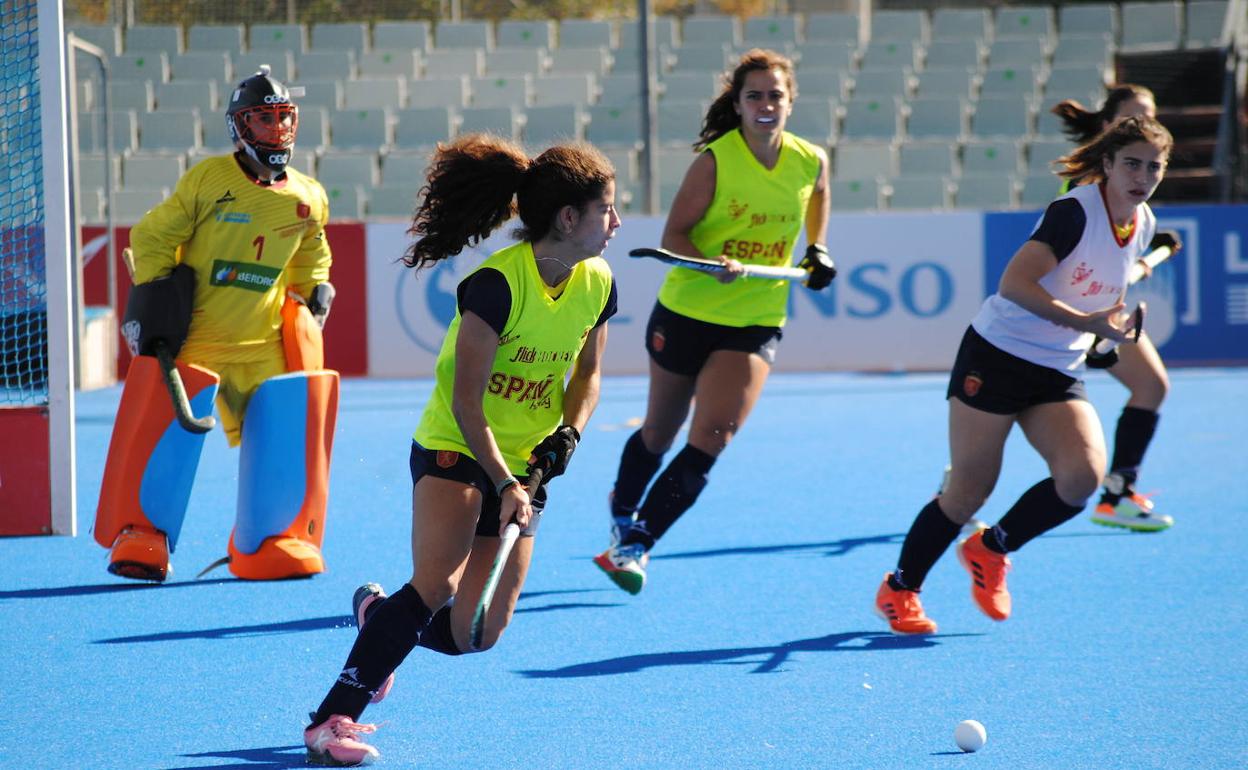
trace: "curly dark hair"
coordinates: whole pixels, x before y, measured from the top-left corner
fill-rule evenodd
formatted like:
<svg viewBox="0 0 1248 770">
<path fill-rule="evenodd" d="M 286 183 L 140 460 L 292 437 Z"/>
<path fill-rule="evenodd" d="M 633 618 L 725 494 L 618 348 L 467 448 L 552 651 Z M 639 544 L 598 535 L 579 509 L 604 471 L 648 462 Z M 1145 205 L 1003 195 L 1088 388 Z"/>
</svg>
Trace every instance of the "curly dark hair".
<svg viewBox="0 0 1248 770">
<path fill-rule="evenodd" d="M 784 55 L 765 49 L 755 48 L 745 51 L 734 71 L 724 74 L 722 91 L 711 104 L 704 118 L 699 140 L 693 146 L 694 151 L 700 151 L 717 139 L 740 126 L 741 118 L 733 107 L 739 98 L 748 74 L 755 71 L 781 70 L 786 78 L 791 101 L 797 98 L 797 84 L 792 61 Z"/>
</svg>

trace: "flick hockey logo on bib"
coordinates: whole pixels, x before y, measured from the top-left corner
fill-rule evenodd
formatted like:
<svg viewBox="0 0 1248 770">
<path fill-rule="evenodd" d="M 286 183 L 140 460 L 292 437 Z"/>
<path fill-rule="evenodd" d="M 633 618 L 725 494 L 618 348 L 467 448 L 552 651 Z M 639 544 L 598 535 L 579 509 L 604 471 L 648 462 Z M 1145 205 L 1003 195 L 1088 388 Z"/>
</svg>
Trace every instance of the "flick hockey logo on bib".
<svg viewBox="0 0 1248 770">
<path fill-rule="evenodd" d="M 229 286 L 262 293 L 267 291 L 273 286 L 282 271 L 278 269 L 261 265 L 233 262 L 222 260 L 214 260 L 210 284 L 216 286 Z"/>
</svg>

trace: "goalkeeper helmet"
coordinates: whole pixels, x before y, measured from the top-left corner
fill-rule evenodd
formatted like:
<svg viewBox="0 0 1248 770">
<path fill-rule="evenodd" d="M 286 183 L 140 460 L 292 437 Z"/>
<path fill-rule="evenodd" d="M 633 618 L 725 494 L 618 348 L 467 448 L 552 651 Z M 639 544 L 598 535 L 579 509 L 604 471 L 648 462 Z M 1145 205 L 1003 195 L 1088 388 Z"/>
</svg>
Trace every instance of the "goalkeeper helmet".
<svg viewBox="0 0 1248 770">
<path fill-rule="evenodd" d="M 244 151 L 257 162 L 279 174 L 283 172 L 290 159 L 298 128 L 298 109 L 291 99 L 291 90 L 270 75 L 269 65 L 261 65 L 258 72 L 240 82 L 232 91 L 226 113 L 227 130 L 232 141 L 241 144 Z"/>
</svg>

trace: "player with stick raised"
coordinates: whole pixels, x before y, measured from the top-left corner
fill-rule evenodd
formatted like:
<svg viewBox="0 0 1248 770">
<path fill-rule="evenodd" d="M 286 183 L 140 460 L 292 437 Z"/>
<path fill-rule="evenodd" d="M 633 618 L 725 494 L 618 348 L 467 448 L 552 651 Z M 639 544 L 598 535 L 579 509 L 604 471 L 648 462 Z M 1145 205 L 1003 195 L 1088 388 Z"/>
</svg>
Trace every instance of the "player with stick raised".
<svg viewBox="0 0 1248 770">
<path fill-rule="evenodd" d="M 485 238 L 515 213 L 519 216 L 518 242 L 493 254 L 458 285 L 457 309 L 436 362 L 436 385 L 415 433 L 411 451 L 413 575 L 388 599 L 379 586 L 368 583 L 355 592 L 354 609 L 360 632 L 343 668 L 304 733 L 309 762 L 348 766 L 369 762 L 379 754 L 360 738 L 374 726 L 357 724 L 364 708 L 388 693 L 395 670 L 417 644 L 449 656 L 491 648 L 508 625 L 527 572 L 546 491 L 527 489 L 520 479 L 539 468 L 547 480 L 563 474 L 598 399 L 608 320 L 617 310 L 615 281 L 602 253 L 618 227 L 613 167 L 595 148 L 580 144 L 554 146 L 530 160 L 518 146 L 495 137 L 471 133 L 437 149 L 410 233 L 418 237 L 405 256 L 406 265 L 420 269 L 459 254 L 465 246 Z M 498 594 L 475 625 L 474 612 L 487 585 Z M 507 530 L 512 521 L 520 528 L 518 541 Z M 501 573 L 491 574 L 494 562 L 505 560 Z"/>
<path fill-rule="evenodd" d="M 903 542 L 896 571 L 886 574 L 876 594 L 875 608 L 897 634 L 934 634 L 937 624 L 926 616 L 918 596 L 928 572 L 991 493 L 998 478 L 1006 439 L 1016 422 L 1048 466 L 1051 475 L 1027 490 L 993 527 L 979 531 L 957 545 L 959 559 L 971 576 L 971 594 L 979 609 L 994 620 L 1006 620 L 1012 609 L 1005 576 L 1011 565 L 1008 554 L 1080 513 L 1105 473 L 1105 445 L 1101 425 L 1081 380 L 1087 352 L 1095 337 L 1129 343 L 1138 333 L 1139 314 L 1123 313 L 1128 274 L 1153 240 L 1156 220 L 1146 202 L 1163 177 L 1173 139 L 1165 127 L 1148 117 L 1132 117 L 1116 123 L 1060 160 L 1062 176 L 1086 182 L 1049 205 L 1035 230 L 1007 265 L 996 294 L 989 296 L 967 330 L 953 366 L 948 389 L 951 471 L 942 492 L 919 512 Z"/>
<path fill-rule="evenodd" d="M 1117 422 L 1112 456 L 1101 497 L 1091 517 L 1095 523 L 1138 531 L 1161 531 L 1173 525 L 1173 517 L 1155 512 L 1151 500 L 1136 491 L 1135 483 L 1146 451 L 1155 433 L 1159 418 L 1159 409 L 1169 390 L 1169 382 L 1165 366 L 1155 346 L 1145 332 L 1136 345 L 1124 346 L 1107 355 L 1089 355 L 1087 363 L 1090 368 L 1102 368 L 1129 389 L 1130 394 Z M 1092 111 L 1073 100 L 1062 100 L 1050 110 L 1062 120 L 1067 135 L 1078 144 L 1085 144 L 1116 120 L 1137 115 L 1156 118 L 1155 96 L 1148 88 L 1134 84 L 1122 84 L 1110 87 L 1100 110 Z M 1175 253 L 1182 247 L 1176 235 L 1170 231 L 1159 231 L 1154 238 L 1153 248 L 1168 246 Z"/>
<path fill-rule="evenodd" d="M 660 245 L 673 253 L 720 260 L 726 269 L 717 275 L 678 266 L 669 271 L 647 325 L 646 344 L 650 357 L 650 383 L 647 410 L 642 427 L 626 441 L 611 497 L 612 543 L 594 562 L 621 588 L 636 595 L 644 585 L 644 556 L 698 497 L 715 462 L 748 417 L 768 376 L 786 317 L 790 286 L 784 279 L 745 278 L 743 264 L 789 265 L 804 223 L 808 245 L 801 267 L 809 269 L 806 286 L 816 291 L 827 286 L 836 273 L 825 243 L 829 207 L 827 158 L 824 150 L 784 130 L 798 90 L 790 60 L 774 52 L 755 48 L 744 54 L 705 116 L 695 156 L 672 205 Z M 654 476 L 693 406 L 688 442 L 655 480 Z"/>
</svg>

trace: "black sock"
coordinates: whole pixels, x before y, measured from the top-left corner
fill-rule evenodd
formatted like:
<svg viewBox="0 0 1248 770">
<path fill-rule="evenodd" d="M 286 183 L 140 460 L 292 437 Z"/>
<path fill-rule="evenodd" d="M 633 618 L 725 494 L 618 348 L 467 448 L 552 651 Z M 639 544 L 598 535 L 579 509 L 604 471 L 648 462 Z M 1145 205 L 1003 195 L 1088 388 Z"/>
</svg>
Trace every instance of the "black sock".
<svg viewBox="0 0 1248 770">
<path fill-rule="evenodd" d="M 641 543 L 649 551 L 652 547 L 686 510 L 692 506 L 706 485 L 709 472 L 716 461 L 715 457 L 691 445 L 687 444 L 675 457 L 654 483 L 638 513 L 638 518 L 633 527 L 623 535 L 622 544 Z"/>
<path fill-rule="evenodd" d="M 1115 498 L 1108 501 L 1114 503 L 1124 494 L 1129 494 L 1132 489 L 1145 453 L 1154 435 L 1159 419 L 1159 413 L 1150 410 L 1128 406 L 1123 409 L 1116 426 L 1114 450 L 1109 470 L 1123 479 L 1123 494 L 1107 493 L 1107 497 Z"/>
<path fill-rule="evenodd" d="M 1071 519 L 1082 511 L 1084 506 L 1070 506 L 1057 495 L 1055 481 L 1050 476 L 1026 491 L 1001 519 L 993 530 L 999 545 L 1004 547 L 1005 552 L 1016 551 L 1031 540 Z M 991 540 L 986 537 L 985 542 L 991 549 Z"/>
<path fill-rule="evenodd" d="M 642 438 L 642 430 L 637 430 L 627 441 L 621 456 L 617 477 L 614 486 L 611 506 L 613 516 L 626 516 L 636 511 L 647 486 L 661 465 L 663 455 L 650 452 L 646 447 Z"/>
<path fill-rule="evenodd" d="M 463 651 L 458 648 L 455 642 L 451 627 L 451 610 L 453 605 L 453 601 L 435 613 L 429 625 L 422 634 L 418 643 L 420 646 L 445 655 L 454 656 L 462 655 Z"/>
<path fill-rule="evenodd" d="M 432 612 L 410 584 L 405 584 L 402 588 L 386 599 L 369 618 L 357 637 L 341 673 L 313 717 L 312 725 L 321 724 L 332 715 L 341 714 L 357 721 L 373 695 L 416 645 L 421 634 L 430 623 Z"/>
<path fill-rule="evenodd" d="M 890 583 L 894 589 L 919 590 L 931 569 L 960 533 L 962 527 L 949 519 L 939 507 L 938 500 L 934 498 L 919 512 L 903 542 L 897 568 Z"/>
</svg>

